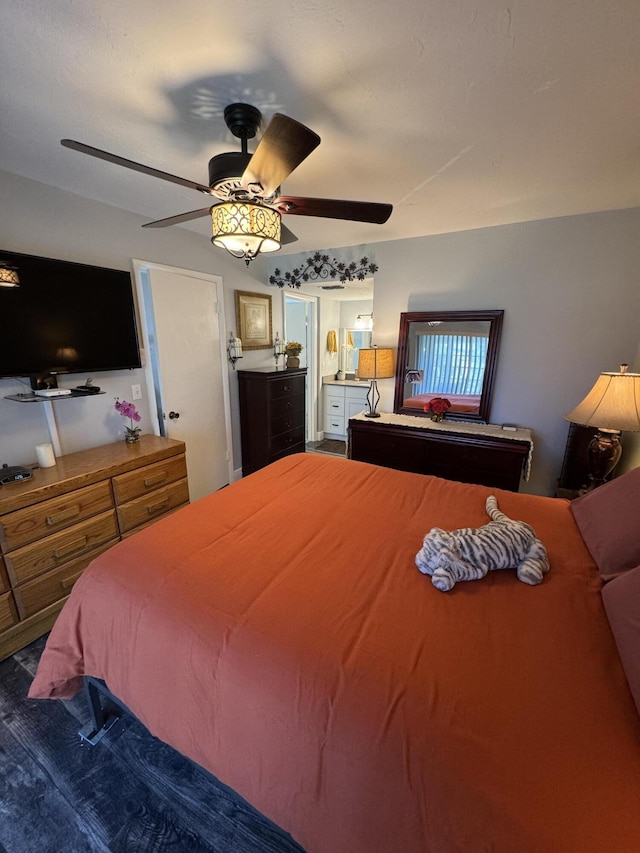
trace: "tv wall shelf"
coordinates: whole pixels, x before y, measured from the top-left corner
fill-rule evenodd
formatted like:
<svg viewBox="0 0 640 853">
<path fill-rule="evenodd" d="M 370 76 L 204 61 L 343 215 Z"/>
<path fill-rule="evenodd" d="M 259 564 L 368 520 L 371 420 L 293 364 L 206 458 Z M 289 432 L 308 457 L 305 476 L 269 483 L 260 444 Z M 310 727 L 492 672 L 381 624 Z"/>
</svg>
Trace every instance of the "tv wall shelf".
<svg viewBox="0 0 640 853">
<path fill-rule="evenodd" d="M 46 402 L 50 402 L 67 399 L 75 397 L 94 397 L 107 393 L 103 391 L 95 392 L 72 390 L 70 394 L 46 397 L 37 395 L 29 392 L 11 395 L 7 395 L 5 399 L 21 402 L 28 402 L 26 403 L 36 402 L 41 403 Z"/>
</svg>

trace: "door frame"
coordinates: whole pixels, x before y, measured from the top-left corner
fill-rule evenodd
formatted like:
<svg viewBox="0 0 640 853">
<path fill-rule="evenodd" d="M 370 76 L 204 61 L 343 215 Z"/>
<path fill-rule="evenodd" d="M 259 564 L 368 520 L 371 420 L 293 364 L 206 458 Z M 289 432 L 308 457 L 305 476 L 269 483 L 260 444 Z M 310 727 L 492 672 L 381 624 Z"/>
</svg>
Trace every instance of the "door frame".
<svg viewBox="0 0 640 853">
<path fill-rule="evenodd" d="M 150 271 L 155 270 L 206 281 L 215 285 L 216 295 L 216 312 L 218 317 L 221 364 L 221 373 L 226 444 L 226 460 L 230 484 L 235 480 L 235 472 L 233 464 L 234 453 L 231 423 L 231 412 L 229 378 L 229 372 L 224 368 L 227 364 L 225 311 L 224 300 L 224 289 L 222 276 L 133 258 L 132 263 L 135 278 L 138 315 L 140 326 L 141 359 L 147 386 L 147 400 L 151 422 L 155 435 L 162 435 L 164 424 L 160 421 L 157 401 L 160 393 L 154 374 L 154 367 L 148 353 L 149 336 L 143 291 L 144 282 Z"/>
<path fill-rule="evenodd" d="M 308 326 L 310 342 L 307 360 L 306 410 L 308 427 L 304 442 L 320 440 L 317 419 L 318 382 L 318 339 L 319 301 L 318 297 L 298 292 L 289 292 L 282 290 L 282 308 L 284 332 L 284 340 L 288 340 L 287 331 L 287 299 L 308 303 L 312 308 L 312 321 Z"/>
</svg>

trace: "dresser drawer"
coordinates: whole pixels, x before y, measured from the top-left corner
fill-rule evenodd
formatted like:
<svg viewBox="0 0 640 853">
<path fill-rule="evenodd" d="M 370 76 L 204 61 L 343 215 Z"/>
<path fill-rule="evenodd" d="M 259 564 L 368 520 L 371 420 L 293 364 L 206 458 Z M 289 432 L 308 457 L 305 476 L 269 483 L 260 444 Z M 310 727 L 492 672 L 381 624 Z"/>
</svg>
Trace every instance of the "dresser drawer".
<svg viewBox="0 0 640 853">
<path fill-rule="evenodd" d="M 150 520 L 158 518 L 183 504 L 189 503 L 188 481 L 184 479 L 136 499 L 118 507 L 117 510 L 121 533 L 129 531 Z"/>
<path fill-rule="evenodd" d="M 292 411 L 292 413 L 273 419 L 270 425 L 270 436 L 276 436 L 294 429 L 300 425 L 300 418 L 298 413 Z"/>
<path fill-rule="evenodd" d="M 290 377 L 284 376 L 281 378 L 270 380 L 268 384 L 268 395 L 270 400 L 275 400 L 282 397 L 290 396 L 300 394 L 304 396 L 305 390 L 305 379 L 304 375 L 299 375 Z"/>
<path fill-rule="evenodd" d="M 345 411 L 345 398 L 327 395 L 325 399 L 326 408 L 325 413 L 326 416 L 332 415 L 344 417 Z"/>
<path fill-rule="evenodd" d="M 186 460 L 184 455 L 180 455 L 113 478 L 114 495 L 117 504 L 121 504 L 139 497 L 154 490 L 187 477 Z"/>
<path fill-rule="evenodd" d="M 270 437 L 269 446 L 269 453 L 270 457 L 281 454 L 294 446 L 300 445 L 304 448 L 305 434 L 304 426 L 300 426 L 288 432 L 277 436 Z"/>
<path fill-rule="evenodd" d="M 269 406 L 269 419 L 271 423 L 280 418 L 286 415 L 300 416 L 304 413 L 305 405 L 305 397 L 303 393 L 289 397 L 283 397 L 276 400 L 272 400 Z"/>
<path fill-rule="evenodd" d="M 9 581 L 6 570 L 4 560 L 0 553 L 0 594 L 9 590 L 10 586 Z"/>
<path fill-rule="evenodd" d="M 18 617 L 12 594 L 9 592 L 0 595 L 0 632 L 12 626 L 18 622 Z"/>
<path fill-rule="evenodd" d="M 351 428 L 351 455 L 353 459 L 405 471 L 419 473 L 426 473 L 426 443 L 422 441 L 417 441 L 410 436 L 401 435 L 390 430 L 380 430 L 368 432 L 362 431 L 358 428 Z"/>
<path fill-rule="evenodd" d="M 118 534 L 115 512 L 111 510 L 67 529 L 4 555 L 11 582 L 15 586 L 86 553 L 111 540 L 117 540 Z"/>
<path fill-rule="evenodd" d="M 57 601 L 69 595 L 75 583 L 85 569 L 96 557 L 110 548 L 115 543 L 111 542 L 106 545 L 93 550 L 79 558 L 70 561 L 59 567 L 15 588 L 14 593 L 21 619 L 27 618 L 42 610 Z"/>
<path fill-rule="evenodd" d="M 324 431 L 326 433 L 345 435 L 345 420 L 343 416 L 337 416 L 333 414 L 325 414 Z"/>
<path fill-rule="evenodd" d="M 70 494 L 47 500 L 33 506 L 4 515 L 0 520 L 0 536 L 3 542 L 3 550 L 7 552 L 23 546 L 103 512 L 114 507 L 109 480 L 79 489 Z"/>
</svg>

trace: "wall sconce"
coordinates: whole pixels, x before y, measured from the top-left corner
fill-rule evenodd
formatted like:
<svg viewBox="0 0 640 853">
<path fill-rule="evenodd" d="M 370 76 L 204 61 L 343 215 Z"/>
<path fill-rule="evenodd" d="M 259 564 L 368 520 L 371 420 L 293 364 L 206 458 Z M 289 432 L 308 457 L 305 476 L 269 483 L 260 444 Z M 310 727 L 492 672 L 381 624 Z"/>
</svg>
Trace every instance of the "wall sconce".
<svg viewBox="0 0 640 853">
<path fill-rule="evenodd" d="M 17 268 L 3 261 L 0 261 L 0 287 L 6 287 L 8 288 L 19 287 L 19 276 L 17 270 Z"/>
<path fill-rule="evenodd" d="M 233 332 L 231 331 L 227 347 L 228 359 L 235 371 L 236 361 L 243 357 L 242 350 L 242 343 L 240 338 L 235 337 Z"/>
<path fill-rule="evenodd" d="M 274 355 L 276 363 L 276 369 L 278 366 L 279 357 L 284 356 L 284 341 L 279 337 L 279 333 L 276 332 L 274 343 Z"/>
<path fill-rule="evenodd" d="M 369 314 L 358 314 L 355 321 L 355 329 L 373 331 L 373 313 Z"/>
<path fill-rule="evenodd" d="M 404 380 L 404 384 L 415 384 L 422 383 L 424 378 L 424 370 L 420 369 L 407 369 L 405 373 Z"/>
<path fill-rule="evenodd" d="M 592 389 L 582 402 L 564 417 L 568 420 L 583 425 L 595 427 L 597 431 L 588 447 L 588 467 L 589 481 L 587 492 L 603 484 L 613 471 L 619 460 L 622 452 L 620 437 L 621 431 L 640 431 L 640 374 L 628 373 L 628 364 L 621 364 L 619 373 L 607 372 L 601 374 Z"/>
<path fill-rule="evenodd" d="M 245 260 L 247 266 L 261 252 L 267 253 L 279 250 L 281 243 L 281 217 L 278 211 L 260 205 L 244 202 L 228 202 L 214 205 L 211 209 L 213 235 L 211 241 L 214 245 L 224 248 L 234 257 Z"/>
<path fill-rule="evenodd" d="M 360 349 L 358 353 L 358 379 L 370 379 L 371 383 L 367 398 L 369 409 L 365 416 L 371 418 L 377 418 L 381 415 L 375 410 L 380 398 L 376 379 L 381 378 L 390 378 L 395 375 L 393 359 L 393 349 L 374 347 L 370 349 Z"/>
</svg>

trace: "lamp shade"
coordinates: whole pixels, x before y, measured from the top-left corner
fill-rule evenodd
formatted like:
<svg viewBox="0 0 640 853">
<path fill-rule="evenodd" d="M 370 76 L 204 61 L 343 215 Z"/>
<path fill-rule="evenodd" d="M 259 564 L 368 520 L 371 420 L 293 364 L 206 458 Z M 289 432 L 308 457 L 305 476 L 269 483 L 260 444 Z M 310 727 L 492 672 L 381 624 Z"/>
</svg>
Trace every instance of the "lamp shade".
<svg viewBox="0 0 640 853">
<path fill-rule="evenodd" d="M 394 376 L 393 350 L 390 348 L 381 348 L 376 347 L 369 349 L 360 349 L 358 353 L 358 365 L 357 370 L 359 379 L 369 379 L 390 378 Z"/>
<path fill-rule="evenodd" d="M 244 259 L 247 263 L 261 252 L 265 253 L 280 250 L 281 232 L 281 217 L 279 212 L 263 206 L 244 202 L 229 202 L 216 205 L 211 208 L 212 226 L 212 241 L 215 245 L 226 249 L 235 257 Z"/>
<path fill-rule="evenodd" d="M 600 429 L 622 431 L 640 431 L 640 374 L 626 372 L 627 365 L 622 365 L 619 373 L 608 372 L 602 373 L 589 393 L 572 411 L 564 416 L 568 420 L 583 425 L 596 427 Z"/>
</svg>

